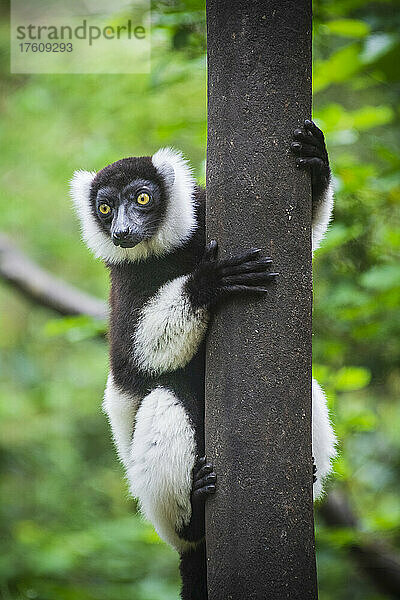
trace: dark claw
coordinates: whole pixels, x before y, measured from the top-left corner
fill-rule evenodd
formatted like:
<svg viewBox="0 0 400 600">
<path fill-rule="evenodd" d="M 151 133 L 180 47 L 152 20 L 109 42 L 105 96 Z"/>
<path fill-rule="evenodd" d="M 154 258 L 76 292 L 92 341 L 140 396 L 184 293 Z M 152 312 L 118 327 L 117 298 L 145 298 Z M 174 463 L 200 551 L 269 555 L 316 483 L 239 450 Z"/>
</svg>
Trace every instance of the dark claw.
<svg viewBox="0 0 400 600">
<path fill-rule="evenodd" d="M 239 293 L 244 292 L 265 293 L 270 292 L 270 290 L 271 289 L 260 286 L 237 285 L 236 285 L 231 285 L 226 288 L 226 291 L 229 292 Z M 276 274 L 271 274 L 271 277 L 275 275 L 278 275 Z"/>
<path fill-rule="evenodd" d="M 236 255 L 228 259 L 221 261 L 222 266 L 236 266 L 249 261 L 253 261 L 257 259 L 261 255 L 262 250 L 257 248 L 253 248 L 248 251 Z"/>
<path fill-rule="evenodd" d="M 239 265 L 223 267 L 220 274 L 224 277 L 234 275 L 240 275 L 246 273 L 252 273 L 265 271 L 266 266 L 272 264 L 272 258 L 266 257 L 251 262 L 243 263 Z"/>
<path fill-rule="evenodd" d="M 257 284 L 268 281 L 271 277 L 271 273 L 267 272 L 263 272 L 259 273 L 247 273 L 231 276 L 224 277 L 222 281 L 223 285 L 238 285 L 236 284 L 252 285 Z"/>
<path fill-rule="evenodd" d="M 193 492 L 192 497 L 194 501 L 204 499 L 209 495 L 214 494 L 216 491 L 216 486 L 214 485 L 209 485 L 204 487 L 197 489 Z"/>
<path fill-rule="evenodd" d="M 194 482 L 194 486 L 193 484 L 194 489 L 198 489 L 202 487 L 204 487 L 210 484 L 211 484 L 215 485 L 217 478 L 216 474 L 213 472 L 211 472 L 200 479 Z"/>
<path fill-rule="evenodd" d="M 199 459 L 193 472 L 192 501 L 197 502 L 195 501 L 205 500 L 208 495 L 215 494 L 217 477 L 215 471 L 214 473 L 212 463 L 207 461 L 207 457 L 205 456 Z"/>
<path fill-rule="evenodd" d="M 307 118 L 304 122 L 305 129 L 320 140 L 323 144 L 324 142 L 324 136 L 322 131 L 316 126 L 314 122 L 308 119 Z"/>
<path fill-rule="evenodd" d="M 213 261 L 216 259 L 218 250 L 218 246 L 217 241 L 213 240 L 208 244 L 207 244 L 203 257 L 203 261 Z"/>
<path fill-rule="evenodd" d="M 213 469 L 213 467 L 211 463 L 207 463 L 197 471 L 197 472 L 194 479 L 197 481 L 197 480 L 202 478 L 203 477 L 207 474 L 211 473 Z"/>
</svg>

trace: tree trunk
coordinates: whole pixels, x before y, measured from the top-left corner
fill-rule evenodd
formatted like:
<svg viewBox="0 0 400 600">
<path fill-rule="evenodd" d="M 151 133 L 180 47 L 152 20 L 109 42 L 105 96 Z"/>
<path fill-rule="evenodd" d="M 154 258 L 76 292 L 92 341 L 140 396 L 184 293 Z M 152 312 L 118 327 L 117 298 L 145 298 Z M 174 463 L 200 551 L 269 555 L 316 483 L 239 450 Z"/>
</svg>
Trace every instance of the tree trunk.
<svg viewBox="0 0 400 600">
<path fill-rule="evenodd" d="M 317 595 L 312 494 L 311 421 L 311 197 L 309 175 L 297 170 L 289 149 L 293 131 L 311 114 L 311 1 L 207 0 L 208 53 L 207 235 L 218 241 L 220 258 L 251 247 L 259 247 L 274 260 L 274 269 L 281 274 L 262 298 L 247 296 L 224 303 L 212 324 L 208 341 L 206 377 L 206 448 L 218 475 L 218 489 L 215 497 L 206 504 L 209 600 L 252 600 L 315 599 Z"/>
</svg>

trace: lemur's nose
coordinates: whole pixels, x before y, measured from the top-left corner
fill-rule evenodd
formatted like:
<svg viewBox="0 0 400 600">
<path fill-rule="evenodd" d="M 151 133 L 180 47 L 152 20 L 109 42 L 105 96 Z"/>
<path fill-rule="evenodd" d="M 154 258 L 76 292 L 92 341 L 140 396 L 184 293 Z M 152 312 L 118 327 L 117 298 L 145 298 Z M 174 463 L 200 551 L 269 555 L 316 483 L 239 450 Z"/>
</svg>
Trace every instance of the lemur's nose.
<svg viewBox="0 0 400 600">
<path fill-rule="evenodd" d="M 129 228 L 125 228 L 125 229 L 118 230 L 113 232 L 112 236 L 114 243 L 118 243 L 119 242 L 124 241 L 130 236 L 130 232 Z"/>
<path fill-rule="evenodd" d="M 143 236 L 137 233 L 133 233 L 129 228 L 127 229 L 117 230 L 112 233 L 112 240 L 114 245 L 126 248 L 131 248 L 135 246 L 143 240 Z"/>
</svg>

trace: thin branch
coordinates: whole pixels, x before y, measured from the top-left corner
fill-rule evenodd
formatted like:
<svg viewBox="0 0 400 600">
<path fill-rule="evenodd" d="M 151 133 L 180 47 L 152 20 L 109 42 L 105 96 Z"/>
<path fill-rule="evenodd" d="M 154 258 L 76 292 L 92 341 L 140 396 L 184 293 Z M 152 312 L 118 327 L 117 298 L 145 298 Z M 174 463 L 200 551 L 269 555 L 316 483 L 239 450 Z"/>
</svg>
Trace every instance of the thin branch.
<svg viewBox="0 0 400 600">
<path fill-rule="evenodd" d="M 81 291 L 52 275 L 40 267 L 14 246 L 5 235 L 0 234 L 0 276 L 17 289 L 26 297 L 36 303 L 53 310 L 63 315 L 88 315 L 98 319 L 103 319 L 107 317 L 107 307 L 106 303 Z"/>
<path fill-rule="evenodd" d="M 368 577 L 380 591 L 395 598 L 400 598 L 400 556 L 381 539 L 367 539 L 365 535 L 362 541 L 358 540 L 349 547 L 350 554 L 358 566 Z M 320 508 L 320 513 L 327 525 L 332 527 L 349 528 L 357 530 L 359 525 L 358 520 L 353 512 L 345 495 L 335 490 L 326 499 Z"/>
</svg>

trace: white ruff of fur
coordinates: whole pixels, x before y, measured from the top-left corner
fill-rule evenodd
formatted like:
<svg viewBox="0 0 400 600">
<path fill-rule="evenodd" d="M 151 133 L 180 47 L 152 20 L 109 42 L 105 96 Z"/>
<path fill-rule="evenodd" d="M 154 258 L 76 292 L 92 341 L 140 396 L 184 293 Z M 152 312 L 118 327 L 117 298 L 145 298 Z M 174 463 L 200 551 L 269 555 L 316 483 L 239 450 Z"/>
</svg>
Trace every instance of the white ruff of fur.
<svg viewBox="0 0 400 600">
<path fill-rule="evenodd" d="M 206 309 L 193 310 L 191 303 L 184 290 L 188 276 L 182 276 L 163 285 L 156 294 L 149 301 L 142 310 L 138 325 L 134 335 L 133 343 L 134 357 L 140 369 L 156 374 L 173 371 L 186 365 L 195 354 L 205 334 L 208 323 L 208 313 Z"/>
<path fill-rule="evenodd" d="M 140 399 L 126 392 L 121 391 L 115 384 L 112 373 L 110 371 L 104 395 L 103 410 L 107 416 L 109 421 L 118 455 L 122 463 L 126 468 L 130 457 L 130 450 L 133 433 L 135 416 L 137 411 Z"/>
<path fill-rule="evenodd" d="M 194 545 L 178 537 L 176 531 L 189 522 L 191 515 L 191 506 L 190 497 L 192 485 L 192 471 L 195 462 L 196 450 L 193 428 L 183 407 L 175 395 L 169 389 L 158 387 L 144 398 L 137 413 L 135 428 L 127 474 L 133 496 L 138 498 L 142 513 L 154 526 L 161 538 L 181 552 L 187 550 Z"/>
<path fill-rule="evenodd" d="M 334 201 L 334 190 L 333 185 L 331 182 L 324 195 L 313 219 L 312 230 L 312 250 L 313 252 L 318 249 L 325 235 L 332 216 L 332 212 Z"/>
<path fill-rule="evenodd" d="M 194 191 L 195 184 L 190 167 L 181 153 L 170 148 L 162 148 L 152 156 L 152 161 L 154 165 L 164 178 L 168 192 L 168 204 L 164 221 L 156 234 L 149 240 L 143 241 L 133 248 L 124 248 L 115 246 L 110 237 L 100 227 L 92 211 L 89 198 L 91 183 L 97 173 L 81 170 L 75 172 L 70 185 L 70 191 L 76 210 L 81 222 L 82 237 L 96 257 L 111 263 L 117 263 L 127 260 L 133 262 L 143 260 L 152 255 L 160 256 L 181 246 L 190 238 L 196 227 Z M 171 176 L 174 172 L 173 183 Z"/>
<path fill-rule="evenodd" d="M 314 500 L 319 498 L 323 493 L 323 488 L 324 480 L 331 470 L 331 463 L 336 455 L 336 438 L 330 420 L 325 394 L 315 379 L 313 379 L 312 384 L 312 449 L 313 455 L 317 469 L 316 475 L 318 480 L 313 485 Z"/>
</svg>

